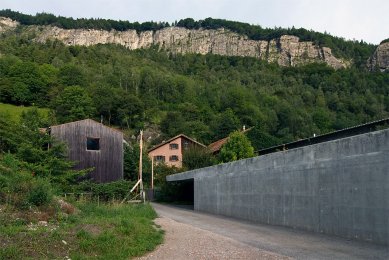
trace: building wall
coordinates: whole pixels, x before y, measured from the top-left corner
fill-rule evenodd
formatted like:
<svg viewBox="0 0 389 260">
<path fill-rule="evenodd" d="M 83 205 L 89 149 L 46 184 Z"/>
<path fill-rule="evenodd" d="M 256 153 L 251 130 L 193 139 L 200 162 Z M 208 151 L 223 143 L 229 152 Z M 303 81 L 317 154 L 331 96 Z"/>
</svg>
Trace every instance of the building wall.
<svg viewBox="0 0 389 260">
<path fill-rule="evenodd" d="M 278 225 L 372 242 L 379 244 L 389 245 L 389 130 L 383 130 L 328 142 L 270 154 L 174 175 L 166 177 L 168 181 L 176 181 L 188 179 L 194 179 L 194 206 L 195 210 L 218 214 L 274 225 Z"/>
<path fill-rule="evenodd" d="M 108 182 L 118 180 L 123 178 L 123 134 L 120 132 L 105 126 L 92 120 L 87 119 L 87 120 L 78 121 L 51 127 L 51 135 L 57 139 L 66 143 L 68 148 L 69 159 L 78 162 L 75 167 L 75 169 L 84 169 L 93 167 L 95 168 L 90 175 L 92 179 L 97 182 Z M 100 149 L 96 151 L 87 150 L 86 141 L 88 137 L 99 138 Z"/>
<path fill-rule="evenodd" d="M 183 137 L 179 137 L 153 150 L 148 153 L 150 159 L 155 156 L 165 156 L 165 164 L 169 166 L 174 166 L 179 168 L 182 167 L 182 141 Z M 178 161 L 169 161 L 169 157 L 171 156 L 174 155 L 178 156 Z M 174 143 L 174 144 L 178 144 L 178 149 L 171 150 L 169 145 Z M 155 161 L 154 159 L 154 163 L 158 163 Z"/>
</svg>

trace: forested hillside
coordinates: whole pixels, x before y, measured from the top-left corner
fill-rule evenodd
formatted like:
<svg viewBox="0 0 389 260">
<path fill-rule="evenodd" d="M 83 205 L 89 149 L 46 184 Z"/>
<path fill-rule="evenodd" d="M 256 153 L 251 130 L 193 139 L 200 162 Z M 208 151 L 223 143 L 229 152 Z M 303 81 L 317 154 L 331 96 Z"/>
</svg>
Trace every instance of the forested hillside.
<svg viewBox="0 0 389 260">
<path fill-rule="evenodd" d="M 232 131 L 243 126 L 256 126 L 252 135 L 261 141 L 255 143 L 256 149 L 272 145 L 334 130 L 389 116 L 389 73 L 371 73 L 362 68 L 355 66 L 349 69 L 335 70 L 323 64 L 314 64 L 293 68 L 288 68 L 260 61 L 254 58 L 223 57 L 214 55 L 174 55 L 154 49 L 131 51 L 123 47 L 111 45 L 101 45 L 89 47 L 67 46 L 57 41 L 49 41 L 43 45 L 33 41 L 33 35 L 19 34 L 14 31 L 0 35 L 0 102 L 21 105 L 34 105 L 53 108 L 54 112 L 51 118 L 53 124 L 88 117 L 99 119 L 102 114 L 106 123 L 117 125 L 123 128 L 138 129 L 157 125 L 162 133 L 161 139 L 181 133 L 191 136 L 206 144 L 226 136 Z"/>
</svg>

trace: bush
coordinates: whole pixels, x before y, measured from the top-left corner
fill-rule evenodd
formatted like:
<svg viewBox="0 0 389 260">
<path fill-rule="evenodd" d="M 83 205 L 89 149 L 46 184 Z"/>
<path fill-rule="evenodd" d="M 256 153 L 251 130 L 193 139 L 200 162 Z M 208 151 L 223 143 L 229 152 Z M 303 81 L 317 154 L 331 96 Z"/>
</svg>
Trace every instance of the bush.
<svg viewBox="0 0 389 260">
<path fill-rule="evenodd" d="M 47 178 L 42 178 L 34 177 L 32 172 L 26 170 L 23 166 L 23 162 L 19 161 L 13 154 L 4 154 L 0 159 L 0 201 L 16 207 L 22 209 L 28 208 L 30 206 L 37 206 L 46 205 L 51 202 L 53 197 L 52 186 Z"/>
<path fill-rule="evenodd" d="M 31 205 L 39 206 L 48 204 L 52 201 L 53 195 L 50 184 L 46 179 L 36 179 L 32 186 L 28 196 L 28 203 Z"/>
<path fill-rule="evenodd" d="M 192 170 L 196 169 L 210 166 L 216 164 L 216 160 L 210 151 L 206 148 L 195 146 L 191 147 L 183 153 L 183 167 L 187 169 L 188 170 Z"/>
</svg>

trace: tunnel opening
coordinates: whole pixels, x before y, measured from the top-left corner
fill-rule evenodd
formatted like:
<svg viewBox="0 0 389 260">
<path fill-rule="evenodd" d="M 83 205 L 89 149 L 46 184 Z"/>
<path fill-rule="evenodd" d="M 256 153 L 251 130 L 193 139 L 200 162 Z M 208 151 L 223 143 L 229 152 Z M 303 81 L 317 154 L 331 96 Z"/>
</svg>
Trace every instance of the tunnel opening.
<svg viewBox="0 0 389 260">
<path fill-rule="evenodd" d="M 188 179 L 186 180 L 173 182 L 172 184 L 176 186 L 176 194 L 174 194 L 173 199 L 173 203 L 179 205 L 185 206 L 185 205 L 193 209 L 194 201 L 194 179 Z"/>
<path fill-rule="evenodd" d="M 189 209 L 194 209 L 194 179 L 185 179 L 187 180 L 174 181 L 166 182 L 166 186 L 162 187 L 162 189 L 157 192 L 157 201 L 168 203 L 172 205 Z"/>
</svg>

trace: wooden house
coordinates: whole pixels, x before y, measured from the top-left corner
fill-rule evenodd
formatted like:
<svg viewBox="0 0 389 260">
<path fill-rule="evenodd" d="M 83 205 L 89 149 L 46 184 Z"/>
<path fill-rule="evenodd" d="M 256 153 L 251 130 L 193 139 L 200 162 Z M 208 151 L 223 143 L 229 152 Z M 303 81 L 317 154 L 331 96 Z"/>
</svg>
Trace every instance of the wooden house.
<svg viewBox="0 0 389 260">
<path fill-rule="evenodd" d="M 68 148 L 68 155 L 70 160 L 77 162 L 74 169 L 79 169 L 94 168 L 89 177 L 95 182 L 102 183 L 119 180 L 123 178 L 123 133 L 90 119 L 83 120 L 57 125 L 50 128 L 51 135 L 57 139 L 66 143 Z"/>
<path fill-rule="evenodd" d="M 157 164 L 160 163 L 164 163 L 168 166 L 174 166 L 180 168 L 182 167 L 183 154 L 185 150 L 192 146 L 198 146 L 206 149 L 206 146 L 182 134 L 180 134 L 151 148 L 148 152 L 149 157 L 155 161 L 153 162 Z"/>
</svg>

